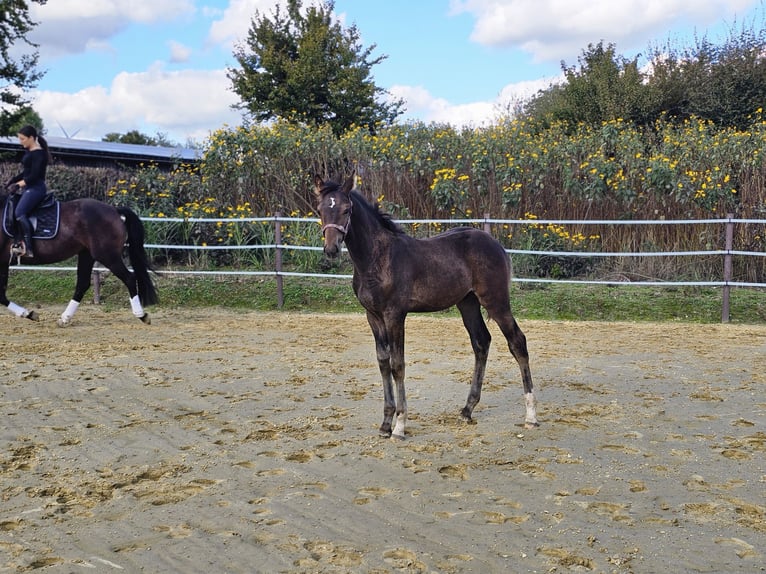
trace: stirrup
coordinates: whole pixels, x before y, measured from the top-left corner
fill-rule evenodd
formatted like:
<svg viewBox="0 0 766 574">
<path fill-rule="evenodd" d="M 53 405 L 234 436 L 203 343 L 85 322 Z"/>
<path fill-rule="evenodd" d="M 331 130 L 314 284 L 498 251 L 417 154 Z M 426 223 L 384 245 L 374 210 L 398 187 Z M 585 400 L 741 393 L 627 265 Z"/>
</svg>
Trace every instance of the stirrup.
<svg viewBox="0 0 766 574">
<path fill-rule="evenodd" d="M 24 241 L 17 241 L 12 244 L 10 251 L 11 257 L 23 257 L 26 253 L 26 247 Z"/>
<path fill-rule="evenodd" d="M 11 246 L 10 253 L 12 258 L 14 257 L 19 258 L 23 257 L 34 258 L 34 254 L 31 249 L 27 247 L 26 241 L 22 241 L 16 242 Z"/>
</svg>

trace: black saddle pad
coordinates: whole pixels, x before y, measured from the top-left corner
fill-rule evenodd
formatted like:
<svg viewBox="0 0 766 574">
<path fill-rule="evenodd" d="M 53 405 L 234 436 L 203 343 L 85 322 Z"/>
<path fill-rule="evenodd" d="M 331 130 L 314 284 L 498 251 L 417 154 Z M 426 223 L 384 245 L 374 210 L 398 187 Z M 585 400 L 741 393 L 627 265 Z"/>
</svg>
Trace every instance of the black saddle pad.
<svg viewBox="0 0 766 574">
<path fill-rule="evenodd" d="M 33 239 L 52 239 L 58 234 L 60 215 L 60 202 L 55 199 L 52 193 L 49 193 L 30 215 L 30 219 L 34 225 Z M 14 237 L 15 225 L 13 214 L 10 207 L 11 201 L 7 201 L 3 212 L 2 223 L 3 232 L 9 237 Z"/>
</svg>

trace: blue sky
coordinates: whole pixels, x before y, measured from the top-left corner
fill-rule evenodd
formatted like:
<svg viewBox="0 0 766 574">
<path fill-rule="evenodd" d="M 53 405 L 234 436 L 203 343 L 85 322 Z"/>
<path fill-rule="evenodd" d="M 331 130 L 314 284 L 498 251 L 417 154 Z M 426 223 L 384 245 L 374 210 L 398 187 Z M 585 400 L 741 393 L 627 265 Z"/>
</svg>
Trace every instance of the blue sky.
<svg viewBox="0 0 766 574">
<path fill-rule="evenodd" d="M 650 44 L 664 45 L 668 39 L 690 46 L 695 32 L 718 43 L 735 24 L 764 21 L 763 0 L 335 0 L 335 15 L 346 25 L 356 24 L 365 46 L 376 45 L 373 55 L 388 55 L 386 60 L 372 69 L 376 84 L 407 103 L 406 119 L 452 123 L 457 126 L 488 124 L 511 103 L 549 85 L 559 75 L 561 60 L 572 66 L 589 43 L 614 43 L 622 56 L 644 53 Z M 36 110 L 41 114 L 48 134 L 98 140 L 111 131 L 122 133 L 135 129 L 150 135 L 161 133 L 182 144 L 189 140 L 201 141 L 219 127 L 238 125 L 242 115 L 230 106 L 238 101 L 225 72 L 236 64 L 232 54 L 235 43 L 244 40 L 256 9 L 269 15 L 278 0 L 51 0 L 45 6 L 32 5 L 32 17 L 39 22 L 32 38 L 41 46 L 41 68 L 48 71 L 31 97 Z"/>
</svg>

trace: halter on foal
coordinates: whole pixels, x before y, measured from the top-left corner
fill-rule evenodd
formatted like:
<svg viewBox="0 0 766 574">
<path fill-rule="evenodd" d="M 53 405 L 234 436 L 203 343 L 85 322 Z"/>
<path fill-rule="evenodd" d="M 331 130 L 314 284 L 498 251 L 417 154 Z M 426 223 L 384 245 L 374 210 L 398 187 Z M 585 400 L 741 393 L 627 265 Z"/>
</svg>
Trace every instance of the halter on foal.
<svg viewBox="0 0 766 574">
<path fill-rule="evenodd" d="M 525 427 L 537 427 L 536 405 L 525 337 L 511 313 L 509 290 L 510 266 L 507 254 L 499 242 L 483 231 L 468 227 L 455 228 L 428 239 L 417 239 L 406 235 L 392 219 L 367 202 L 353 187 L 353 178 L 346 179 L 343 185 L 316 177 L 315 192 L 324 238 L 324 253 L 332 258 L 339 255 L 341 244 L 345 244 L 354 267 L 353 290 L 364 308 L 375 340 L 377 358 L 384 388 L 384 415 L 380 435 L 404 438 L 407 412 L 404 378 L 405 373 L 404 350 L 406 315 L 410 312 L 431 312 L 457 306 L 469 335 L 475 356 L 474 372 L 467 402 L 460 415 L 468 422 L 480 397 L 491 339 L 490 333 L 482 316 L 481 306 L 486 309 L 489 317 L 497 323 L 521 371 L 526 407 Z M 392 382 L 396 383 L 395 397 Z"/>
</svg>

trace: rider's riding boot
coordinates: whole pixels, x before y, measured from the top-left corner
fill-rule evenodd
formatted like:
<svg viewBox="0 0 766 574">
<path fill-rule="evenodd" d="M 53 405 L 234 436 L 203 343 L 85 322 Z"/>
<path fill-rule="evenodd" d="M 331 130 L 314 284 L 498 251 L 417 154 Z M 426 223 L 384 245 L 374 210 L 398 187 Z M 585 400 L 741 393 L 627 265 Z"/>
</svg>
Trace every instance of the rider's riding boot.
<svg viewBox="0 0 766 574">
<path fill-rule="evenodd" d="M 25 251 L 24 256 L 31 258 L 34 257 L 32 249 L 32 225 L 27 216 L 22 216 L 18 218 L 18 222 L 22 228 L 24 240 Z"/>
</svg>

